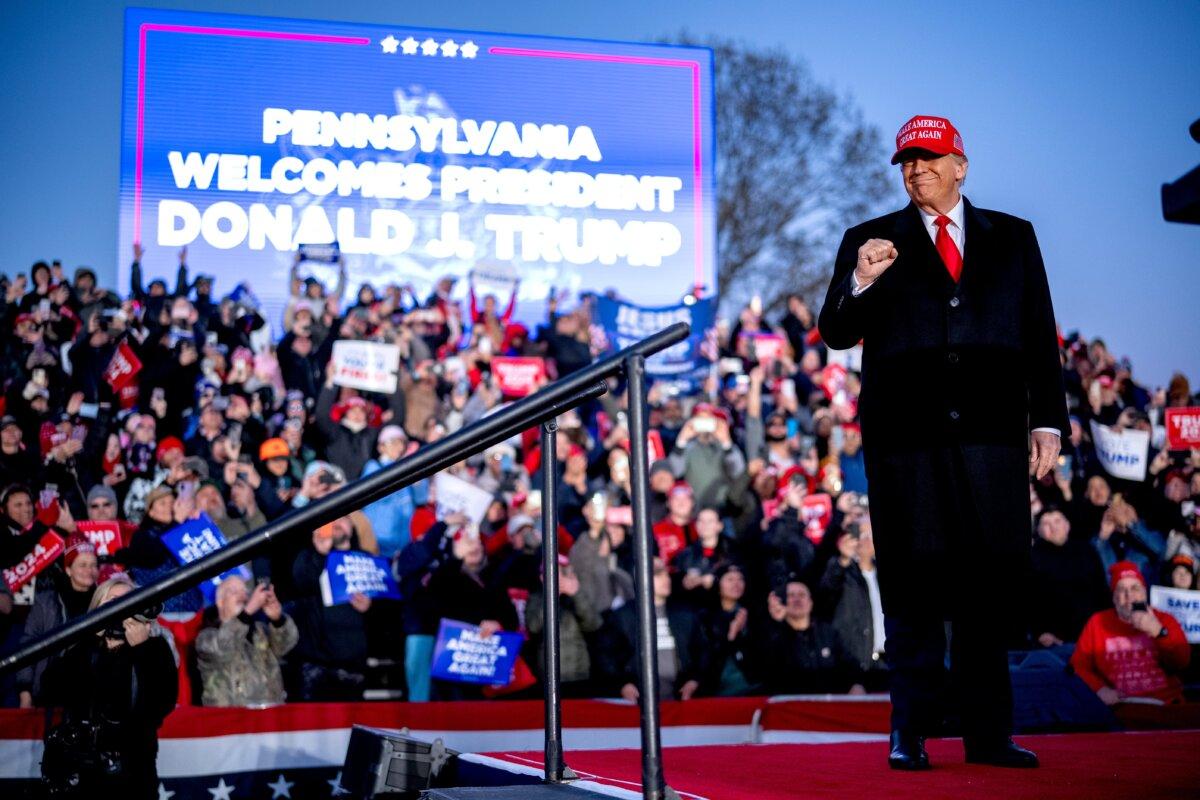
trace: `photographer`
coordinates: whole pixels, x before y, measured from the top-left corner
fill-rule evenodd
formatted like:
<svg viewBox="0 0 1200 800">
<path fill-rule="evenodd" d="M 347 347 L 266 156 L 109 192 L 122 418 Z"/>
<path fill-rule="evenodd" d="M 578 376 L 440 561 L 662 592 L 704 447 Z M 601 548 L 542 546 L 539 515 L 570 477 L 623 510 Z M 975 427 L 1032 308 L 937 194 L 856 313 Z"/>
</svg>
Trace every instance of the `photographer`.
<svg viewBox="0 0 1200 800">
<path fill-rule="evenodd" d="M 63 709 L 63 723 L 47 732 L 42 771 L 51 794 L 87 797 L 158 798 L 157 731 L 166 715 L 173 709 L 177 692 L 177 670 L 170 647 L 147 616 L 135 615 L 72 647 L 50 663 L 43 677 L 43 690 L 48 706 Z M 126 576 L 117 575 L 96 588 L 89 611 L 131 592 L 136 587 Z"/>
</svg>

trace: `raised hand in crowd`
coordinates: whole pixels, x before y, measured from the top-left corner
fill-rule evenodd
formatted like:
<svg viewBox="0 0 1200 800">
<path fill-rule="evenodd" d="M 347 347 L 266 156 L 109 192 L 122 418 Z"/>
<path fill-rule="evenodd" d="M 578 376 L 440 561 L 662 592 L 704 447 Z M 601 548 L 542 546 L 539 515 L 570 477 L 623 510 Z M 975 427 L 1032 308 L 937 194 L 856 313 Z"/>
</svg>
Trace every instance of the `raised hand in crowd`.
<svg viewBox="0 0 1200 800">
<path fill-rule="evenodd" d="M 255 586 L 248 599 L 243 610 L 245 614 L 252 616 L 264 608 L 268 601 L 269 597 L 269 593 L 267 585 L 260 583 Z"/>
</svg>

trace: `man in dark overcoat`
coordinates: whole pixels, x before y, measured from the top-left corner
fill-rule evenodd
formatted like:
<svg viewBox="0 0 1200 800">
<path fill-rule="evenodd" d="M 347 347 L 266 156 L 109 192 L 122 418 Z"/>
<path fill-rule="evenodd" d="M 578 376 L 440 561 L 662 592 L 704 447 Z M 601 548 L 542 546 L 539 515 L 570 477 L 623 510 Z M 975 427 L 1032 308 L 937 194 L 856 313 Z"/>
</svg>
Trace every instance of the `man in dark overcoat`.
<svg viewBox="0 0 1200 800">
<path fill-rule="evenodd" d="M 968 761 L 1006 766 L 1037 767 L 1037 756 L 1011 742 L 1011 692 L 1004 630 L 1014 625 L 1013 584 L 1028 571 L 1031 532 L 1028 475 L 1044 476 L 1058 461 L 1061 431 L 1069 431 L 1055 321 L 1044 266 L 1032 224 L 1015 216 L 975 207 L 959 193 L 969 167 L 960 135 L 945 118 L 917 116 L 900 128 L 895 156 L 911 203 L 902 209 L 846 231 L 818 323 L 827 346 L 841 350 L 862 342 L 862 386 L 859 404 L 885 626 L 893 708 L 890 764 L 897 769 L 928 769 L 923 738 L 940 730 L 945 689 L 953 689 Z M 949 687 L 944 667 L 948 639 L 950 656 Z"/>
</svg>

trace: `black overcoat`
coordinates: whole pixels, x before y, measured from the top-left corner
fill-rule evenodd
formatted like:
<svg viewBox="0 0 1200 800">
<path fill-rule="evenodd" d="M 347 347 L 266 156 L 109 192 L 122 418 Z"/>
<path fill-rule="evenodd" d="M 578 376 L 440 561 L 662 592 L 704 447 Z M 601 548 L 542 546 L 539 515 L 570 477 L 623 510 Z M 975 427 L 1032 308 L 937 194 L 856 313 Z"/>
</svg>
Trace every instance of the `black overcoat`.
<svg viewBox="0 0 1200 800">
<path fill-rule="evenodd" d="M 1004 213 L 976 208 L 964 199 L 963 267 L 959 282 L 951 280 L 915 205 L 854 227 L 845 234 L 818 323 L 826 345 L 841 350 L 862 341 L 862 385 L 859 403 L 882 599 L 887 614 L 928 603 L 950 610 L 968 594 L 998 591 L 1027 562 L 1031 536 L 1028 478 L 1029 431 L 1042 426 L 1069 432 L 1055 321 L 1042 257 L 1031 223 Z M 898 251 L 896 262 L 856 298 L 852 292 L 858 248 L 870 238 L 891 240 Z"/>
</svg>

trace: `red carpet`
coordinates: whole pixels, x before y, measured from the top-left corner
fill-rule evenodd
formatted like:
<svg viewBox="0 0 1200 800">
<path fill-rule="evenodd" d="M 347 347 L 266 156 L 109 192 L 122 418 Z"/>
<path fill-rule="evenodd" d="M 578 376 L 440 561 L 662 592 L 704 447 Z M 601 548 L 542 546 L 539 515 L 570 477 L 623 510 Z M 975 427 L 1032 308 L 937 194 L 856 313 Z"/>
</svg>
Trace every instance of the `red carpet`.
<svg viewBox="0 0 1200 800">
<path fill-rule="evenodd" d="M 1010 770 L 963 764 L 961 743 L 954 740 L 930 741 L 928 748 L 935 769 L 922 773 L 899 773 L 886 768 L 886 747 L 883 743 L 736 745 L 670 748 L 664 751 L 665 773 L 669 784 L 685 798 L 698 797 L 714 800 L 772 800 L 786 798 L 877 798 L 881 800 L 982 798 L 1056 800 L 1116 798 L 1131 800 L 1200 798 L 1200 731 L 1057 735 L 1018 737 L 1018 742 L 1037 751 L 1043 766 L 1037 770 Z M 640 760 L 637 750 L 567 752 L 567 764 L 584 778 L 639 792 Z M 492 754 L 521 763 L 541 764 L 541 753 Z"/>
</svg>

